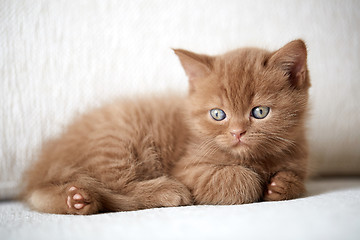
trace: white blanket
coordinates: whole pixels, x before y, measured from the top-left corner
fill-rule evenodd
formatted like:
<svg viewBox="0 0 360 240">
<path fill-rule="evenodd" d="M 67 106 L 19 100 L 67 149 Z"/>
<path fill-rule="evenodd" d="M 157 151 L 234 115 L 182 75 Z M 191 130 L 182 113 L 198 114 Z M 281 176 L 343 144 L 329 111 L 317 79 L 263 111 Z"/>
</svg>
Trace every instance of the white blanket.
<svg viewBox="0 0 360 240">
<path fill-rule="evenodd" d="M 138 211 L 101 214 L 89 216 L 78 216 L 43 214 L 32 211 L 19 202 L 0 202 L 0 239 L 7 240 L 19 240 L 23 239 L 32 240 L 84 239 L 89 240 L 138 239 L 179 239 L 183 240 L 194 239 L 262 239 L 284 239 L 315 240 L 324 239 L 328 240 L 337 239 L 356 240 L 360 239 L 360 179 L 330 179 L 312 181 L 307 184 L 308 190 L 308 196 L 295 200 L 275 202 L 265 202 L 233 206 L 193 206 L 170 208 L 161 208 Z"/>
</svg>

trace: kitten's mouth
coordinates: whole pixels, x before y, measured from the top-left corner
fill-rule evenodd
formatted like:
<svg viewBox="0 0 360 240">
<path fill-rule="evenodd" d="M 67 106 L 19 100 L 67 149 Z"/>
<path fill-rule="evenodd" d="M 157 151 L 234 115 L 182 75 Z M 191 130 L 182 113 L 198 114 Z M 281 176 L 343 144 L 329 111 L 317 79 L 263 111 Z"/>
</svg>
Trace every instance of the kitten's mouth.
<svg viewBox="0 0 360 240">
<path fill-rule="evenodd" d="M 235 147 L 233 148 L 246 145 L 244 142 L 239 139 L 232 142 L 232 147 Z"/>
</svg>

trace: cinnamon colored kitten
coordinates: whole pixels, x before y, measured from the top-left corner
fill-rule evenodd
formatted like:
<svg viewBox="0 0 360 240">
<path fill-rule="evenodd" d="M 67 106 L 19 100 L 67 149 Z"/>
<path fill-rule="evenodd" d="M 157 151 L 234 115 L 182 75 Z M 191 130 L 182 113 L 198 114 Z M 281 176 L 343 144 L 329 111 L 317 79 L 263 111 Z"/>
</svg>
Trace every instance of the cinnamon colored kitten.
<svg viewBox="0 0 360 240">
<path fill-rule="evenodd" d="M 239 204 L 267 200 L 281 200 L 299 197 L 304 191 L 304 181 L 306 174 L 307 150 L 304 127 L 307 113 L 308 91 L 310 84 L 306 61 L 307 55 L 305 43 L 297 39 L 274 52 L 253 48 L 243 48 L 218 56 L 201 55 L 183 50 L 175 50 L 189 79 L 190 87 L 188 96 L 170 96 L 122 100 L 92 111 L 76 120 L 60 137 L 46 144 L 43 149 L 39 160 L 31 167 L 26 176 L 27 185 L 24 194 L 26 200 L 33 209 L 44 212 L 68 214 L 91 214 L 101 212 L 134 210 L 146 208 L 195 204 Z"/>
</svg>

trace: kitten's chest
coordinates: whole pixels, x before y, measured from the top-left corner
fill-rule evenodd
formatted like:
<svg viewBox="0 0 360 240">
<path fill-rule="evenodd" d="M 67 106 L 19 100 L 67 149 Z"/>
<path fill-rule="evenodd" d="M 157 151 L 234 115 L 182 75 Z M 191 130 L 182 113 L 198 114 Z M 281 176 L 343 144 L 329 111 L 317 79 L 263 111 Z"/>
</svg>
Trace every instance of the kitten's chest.
<svg viewBox="0 0 360 240">
<path fill-rule="evenodd" d="M 220 149 L 214 147 L 210 147 L 204 148 L 200 151 L 201 147 L 196 147 L 196 145 L 190 148 L 197 156 L 197 161 L 206 164 L 210 164 L 216 166 L 237 166 L 239 165 L 250 169 L 256 172 L 265 178 L 271 175 L 276 169 L 278 160 L 274 158 L 267 156 L 257 158 L 253 158 L 246 156 L 242 156 L 240 155 L 236 156 L 230 153 Z"/>
</svg>

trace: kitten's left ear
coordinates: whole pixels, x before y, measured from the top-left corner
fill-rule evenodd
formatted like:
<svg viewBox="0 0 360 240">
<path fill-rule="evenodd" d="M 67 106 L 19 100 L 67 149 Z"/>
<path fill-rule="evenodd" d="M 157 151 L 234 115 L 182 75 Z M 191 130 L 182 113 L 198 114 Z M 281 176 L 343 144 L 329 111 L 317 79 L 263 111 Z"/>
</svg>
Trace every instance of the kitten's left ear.
<svg viewBox="0 0 360 240">
<path fill-rule="evenodd" d="M 284 72 L 289 78 L 291 85 L 298 89 L 304 88 L 308 88 L 310 85 L 307 69 L 307 51 L 305 43 L 301 39 L 295 40 L 287 44 L 283 47 L 273 53 L 268 62 L 268 64 L 279 68 L 283 70 Z"/>
</svg>

